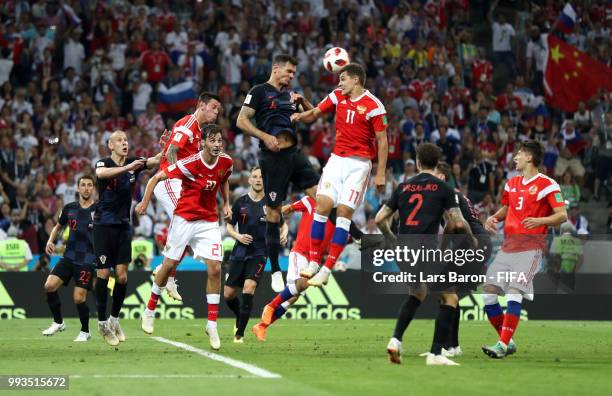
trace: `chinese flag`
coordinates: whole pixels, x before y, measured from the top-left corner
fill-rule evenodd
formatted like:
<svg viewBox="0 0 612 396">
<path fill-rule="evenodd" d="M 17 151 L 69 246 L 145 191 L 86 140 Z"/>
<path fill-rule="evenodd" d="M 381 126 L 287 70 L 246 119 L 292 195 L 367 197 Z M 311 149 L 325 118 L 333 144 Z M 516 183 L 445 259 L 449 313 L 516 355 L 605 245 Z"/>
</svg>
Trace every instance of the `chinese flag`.
<svg viewBox="0 0 612 396">
<path fill-rule="evenodd" d="M 547 100 L 549 104 L 566 112 L 576 112 L 579 101 L 586 101 L 594 97 L 600 89 L 612 90 L 612 70 L 604 64 L 593 59 L 584 53 L 554 36 L 549 34 L 547 39 L 548 47 L 547 59 L 544 72 L 544 84 Z"/>
</svg>

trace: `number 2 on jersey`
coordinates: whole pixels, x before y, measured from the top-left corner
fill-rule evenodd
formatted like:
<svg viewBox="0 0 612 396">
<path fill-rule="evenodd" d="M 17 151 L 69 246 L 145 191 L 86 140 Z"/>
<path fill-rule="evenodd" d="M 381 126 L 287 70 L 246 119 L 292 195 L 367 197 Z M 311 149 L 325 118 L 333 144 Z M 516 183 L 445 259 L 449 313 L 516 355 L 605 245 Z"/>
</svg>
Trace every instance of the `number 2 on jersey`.
<svg viewBox="0 0 612 396">
<path fill-rule="evenodd" d="M 419 221 L 414 219 L 417 214 L 421 208 L 423 202 L 423 198 L 422 194 L 414 194 L 409 198 L 408 203 L 411 204 L 416 201 L 416 203 L 406 220 L 405 225 L 410 226 L 415 226 L 419 225 Z"/>
</svg>

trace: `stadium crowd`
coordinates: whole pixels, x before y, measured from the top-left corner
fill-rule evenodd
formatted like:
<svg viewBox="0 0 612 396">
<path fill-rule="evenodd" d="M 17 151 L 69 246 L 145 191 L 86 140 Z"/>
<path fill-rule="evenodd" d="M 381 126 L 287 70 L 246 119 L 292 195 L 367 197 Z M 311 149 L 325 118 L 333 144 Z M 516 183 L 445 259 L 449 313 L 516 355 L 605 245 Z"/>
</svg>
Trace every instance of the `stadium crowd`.
<svg viewBox="0 0 612 396">
<path fill-rule="evenodd" d="M 514 174 L 511 156 L 518 141 L 537 138 L 546 149 L 545 172 L 557 179 L 570 205 L 607 195 L 612 164 L 612 96 L 603 91 L 569 115 L 547 107 L 543 97 L 542 76 L 546 51 L 544 35 L 552 27 L 564 3 L 557 1 L 480 1 L 321 0 L 199 1 L 184 0 L 84 1 L 6 0 L 0 6 L 0 238 L 11 236 L 26 240 L 32 253 L 44 255 L 44 246 L 61 207 L 75 198 L 78 176 L 93 173 L 92 164 L 109 153 L 105 142 L 113 129 L 127 130 L 132 156 L 151 156 L 160 151 L 159 135 L 182 115 L 156 112 L 160 85 L 169 88 L 186 81 L 194 81 L 195 92 L 206 90 L 220 93 L 225 108 L 218 122 L 225 130 L 226 151 L 234 158 L 234 172 L 231 180 L 234 199 L 247 191 L 248 169 L 257 164 L 258 142 L 246 136 L 236 127 L 236 118 L 249 88 L 268 79 L 273 54 L 290 53 L 300 62 L 292 88 L 316 104 L 337 84 L 337 78 L 322 68 L 323 53 L 333 45 L 348 49 L 352 60 L 367 66 L 367 87 L 384 102 L 388 112 L 389 164 L 387 190 L 381 194 L 371 187 L 353 220 L 367 232 L 377 231 L 371 219 L 398 183 L 415 173 L 414 148 L 423 141 L 436 142 L 453 168 L 453 185 L 465 191 L 485 217 L 494 211 L 505 179 Z M 609 1 L 576 1 L 580 20 L 566 40 L 602 62 L 611 65 L 610 29 L 612 14 Z M 333 120 L 327 118 L 310 125 L 298 124 L 301 147 L 318 170 L 324 165 L 334 144 Z M 154 240 L 167 230 L 168 219 L 162 210 L 152 206 L 148 214 L 135 219 L 135 235 Z M 150 174 L 141 175 L 140 195 Z"/>
</svg>

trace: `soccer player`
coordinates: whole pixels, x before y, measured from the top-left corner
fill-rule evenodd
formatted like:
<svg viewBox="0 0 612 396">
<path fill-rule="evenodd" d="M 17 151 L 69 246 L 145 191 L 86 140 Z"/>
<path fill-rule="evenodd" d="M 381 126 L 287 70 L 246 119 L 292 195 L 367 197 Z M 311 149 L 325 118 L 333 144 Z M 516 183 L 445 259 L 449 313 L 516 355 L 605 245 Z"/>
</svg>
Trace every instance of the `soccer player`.
<svg viewBox="0 0 612 396">
<path fill-rule="evenodd" d="M 267 261 L 265 237 L 266 233 L 266 222 L 264 206 L 265 202 L 264 198 L 263 181 L 260 167 L 255 167 L 250 170 L 249 184 L 250 188 L 249 192 L 235 201 L 232 207 L 232 219 L 226 224 L 228 235 L 237 241 L 230 256 L 230 266 L 224 289 L 224 298 L 228 306 L 236 316 L 236 327 L 234 333 L 234 343 L 244 343 L 244 334 L 251 312 L 254 294 Z M 287 242 L 288 226 L 283 223 L 280 235 L 281 246 Z M 239 288 L 242 288 L 241 303 L 237 296 Z"/>
<path fill-rule="evenodd" d="M 223 216 L 228 221 L 231 216 L 231 209 L 229 205 L 229 186 L 228 179 L 232 171 L 233 160 L 222 152 L 223 142 L 221 128 L 215 124 L 209 124 L 202 127 L 202 142 L 203 147 L 201 151 L 179 161 L 154 175 L 147 184 L 142 201 L 136 207 L 136 213 L 141 214 L 145 213 L 156 185 L 169 178 L 182 178 L 181 196 L 178 200 L 163 253 L 164 257 L 160 270 L 156 274 L 149 301 L 143 313 L 141 326 L 144 332 L 152 335 L 154 328 L 155 308 L 169 276 L 181 260 L 185 247 L 190 245 L 194 252 L 194 258 L 207 264 L 207 276 L 206 297 L 208 305 L 208 319 L 206 330 L 212 348 L 218 350 L 221 345 L 217 329 L 218 304 L 220 299 L 221 273 L 220 267 L 223 256 L 221 236 L 218 219 L 216 198 L 218 190 L 222 192 L 223 206 Z"/>
<path fill-rule="evenodd" d="M 376 188 L 382 192 L 385 187 L 385 175 L 388 150 L 386 130 L 387 126 L 386 110 L 378 98 L 365 89 L 365 72 L 362 66 L 351 62 L 340 70 L 339 88 L 333 91 L 315 108 L 306 112 L 292 115 L 292 121 L 312 122 L 328 113 L 336 112 L 336 143 L 331 156 L 324 169 L 318 186 L 316 200 L 316 211 L 311 229 L 310 263 L 307 269 L 302 272 L 303 277 L 310 278 L 309 285 L 320 286 L 327 283 L 330 273 L 347 242 L 349 229 L 353 213 L 361 203 L 365 194 L 372 166 L 371 159 L 376 155 L 378 163 L 375 181 Z M 321 248 L 327 219 L 332 209 L 337 206 L 336 226 L 324 267 L 319 270 L 323 252 Z"/>
<path fill-rule="evenodd" d="M 296 239 L 289 256 L 289 264 L 287 274 L 287 286 L 269 303 L 265 306 L 262 315 L 261 321 L 252 328 L 253 332 L 260 341 L 265 341 L 267 327 L 283 316 L 287 309 L 298 300 L 299 296 L 309 287 L 307 278 L 301 277 L 300 273 L 307 268 L 309 260 L 310 238 L 310 230 L 317 202 L 310 196 L 305 196 L 300 200 L 282 207 L 282 214 L 287 215 L 294 212 L 301 212 L 301 217 Z M 334 222 L 336 214 L 336 210 L 332 211 L 326 224 L 325 235 L 322 245 L 323 252 L 327 248 L 334 234 L 335 227 Z M 354 240 L 360 241 L 363 234 L 352 222 L 349 231 Z"/>
<path fill-rule="evenodd" d="M 399 184 L 389 200 L 378 212 L 375 219 L 379 228 L 386 237 L 394 241 L 395 237 L 391 232 L 388 221 L 396 211 L 399 211 L 399 234 L 418 235 L 437 235 L 443 218 L 450 230 L 464 229 L 469 236 L 471 232 L 460 210 L 458 197 L 450 185 L 434 176 L 436 166 L 441 156 L 441 150 L 435 145 L 428 142 L 417 147 L 417 167 L 420 173 L 404 182 Z M 442 354 L 442 349 L 448 337 L 454 318 L 458 301 L 457 295 L 452 289 L 440 293 L 440 304 L 431 348 L 426 360 L 426 365 L 458 365 Z M 414 317 L 416 311 L 427 294 L 427 285 L 421 284 L 410 289 L 408 298 L 401 307 L 393 335 L 387 346 L 389 360 L 393 363 L 401 364 L 402 339 L 404 332 Z M 423 244 L 433 243 L 433 241 L 425 240 Z M 437 248 L 436 244 L 429 248 Z"/>
<path fill-rule="evenodd" d="M 114 346 L 125 340 L 125 335 L 120 327 L 118 319 L 126 293 L 128 265 L 131 261 L 131 248 L 132 234 L 130 218 L 133 188 L 140 172 L 144 167 L 150 168 L 158 165 L 162 154 L 149 158 L 127 157 L 129 147 L 126 132 L 117 129 L 109 138 L 108 146 L 111 151 L 111 156 L 100 159 L 96 164 L 97 187 L 99 194 L 99 199 L 96 205 L 93 227 L 93 243 L 96 260 L 97 276 L 95 292 L 98 316 L 98 330 L 107 343 Z M 107 288 L 111 268 L 114 268 L 115 282 L 113 289 L 113 300 L 110 317 L 107 319 Z"/>
<path fill-rule="evenodd" d="M 504 240 L 500 250 L 487 270 L 487 279 L 492 281 L 485 285 L 483 298 L 488 319 L 499 335 L 499 340 L 495 345 L 482 347 L 483 352 L 493 358 L 503 358 L 516 349 L 512 340 L 520 319 L 521 306 L 523 298 L 533 300 L 533 278 L 537 272 L 542 259 L 542 253 L 546 245 L 545 237 L 549 227 L 555 227 L 568 220 L 565 204 L 558 184 L 552 179 L 538 172 L 543 156 L 543 147 L 536 141 L 521 142 L 518 151 L 514 158 L 516 168 L 521 174 L 513 177 L 506 182 L 501 200 L 501 208 L 486 220 L 485 226 L 488 231 L 496 234 L 498 222 L 504 221 Z M 504 315 L 498 301 L 498 296 L 505 293 L 507 297 L 507 307 Z"/>
<path fill-rule="evenodd" d="M 44 286 L 47 297 L 47 302 L 55 320 L 52 325 L 41 333 L 46 336 L 50 336 L 65 329 L 61 311 L 61 302 L 57 291 L 62 284 L 67 286 L 72 277 L 75 283 L 73 298 L 76 305 L 81 324 L 81 329 L 74 342 L 83 342 L 91 339 L 89 328 L 89 308 L 86 302 L 87 291 L 91 290 L 95 266 L 95 258 L 92 237 L 94 201 L 94 178 L 86 175 L 79 178 L 77 185 L 79 200 L 65 205 L 60 214 L 58 222 L 52 230 L 46 245 L 46 253 L 50 255 L 55 254 L 55 242 L 65 226 L 69 225 L 69 234 L 66 248 L 63 258 L 57 263 L 48 277 Z"/>
<path fill-rule="evenodd" d="M 487 263 L 492 252 L 492 242 L 490 237 L 480 220 L 479 211 L 474 208 L 470 200 L 462 193 L 457 188 L 455 191 L 459 200 L 459 205 L 462 215 L 469 225 L 471 232 L 478 241 L 478 248 L 484 250 L 485 254 L 485 258 L 480 262 L 467 263 L 460 267 L 454 268 L 457 272 L 461 271 L 465 274 L 480 274 L 485 263 Z M 443 350 L 441 353 L 447 357 L 454 357 L 462 355 L 462 351 L 459 342 L 459 330 L 461 311 L 457 305 L 455 312 L 451 329 Z M 439 162 L 433 175 L 446 182 L 451 179 L 451 167 L 445 162 Z M 461 245 L 456 247 L 458 249 L 471 249 L 468 243 L 461 243 Z M 461 290 L 458 290 L 458 297 Z M 474 284 L 472 288 L 478 286 Z M 471 285 L 463 285 L 468 287 Z M 463 289 L 464 292 L 468 289 Z"/>
<path fill-rule="evenodd" d="M 164 170 L 179 160 L 197 153 L 200 149 L 201 134 L 200 129 L 203 125 L 215 122 L 222 107 L 220 99 L 216 94 L 209 92 L 203 92 L 198 99 L 196 110 L 193 114 L 187 115 L 176 122 L 165 144 L 160 164 L 160 169 Z M 154 195 L 171 220 L 181 193 L 181 178 L 172 178 L 158 184 L 154 191 Z M 174 270 L 169 277 L 165 289 L 169 296 L 175 300 L 183 301 L 178 291 L 178 285 L 175 280 L 176 273 Z"/>
<path fill-rule="evenodd" d="M 297 134 L 290 117 L 300 108 L 309 109 L 313 106 L 302 96 L 290 91 L 289 86 L 296 73 L 297 60 L 289 55 L 279 54 L 274 57 L 270 79 L 265 83 L 254 86 L 247 95 L 237 119 L 237 125 L 245 134 L 256 137 L 260 140 L 261 151 L 259 161 L 262 172 L 267 209 L 266 214 L 266 244 L 272 270 L 272 289 L 276 292 L 282 291 L 284 285 L 278 262 L 280 247 L 280 235 L 281 205 L 286 198 L 290 182 L 299 189 L 314 197 L 316 186 L 320 178 L 309 161 L 297 147 Z M 257 127 L 251 122 L 252 117 L 256 122 Z"/>
</svg>

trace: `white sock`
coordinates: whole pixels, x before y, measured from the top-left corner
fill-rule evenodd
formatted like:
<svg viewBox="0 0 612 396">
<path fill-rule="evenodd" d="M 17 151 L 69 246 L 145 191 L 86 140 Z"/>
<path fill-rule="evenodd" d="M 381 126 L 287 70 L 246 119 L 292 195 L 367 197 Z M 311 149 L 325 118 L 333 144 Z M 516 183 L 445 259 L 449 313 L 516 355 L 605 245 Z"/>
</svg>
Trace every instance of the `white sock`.
<svg viewBox="0 0 612 396">
<path fill-rule="evenodd" d="M 152 293 L 157 294 L 155 295 L 160 296 L 165 288 L 165 287 L 158 286 L 155 282 L 152 285 L 151 289 Z"/>
<path fill-rule="evenodd" d="M 328 268 L 326 266 L 322 266 L 324 267 L 321 267 L 320 271 L 324 273 L 330 274 L 332 271 Z"/>
<path fill-rule="evenodd" d="M 212 328 L 217 328 L 217 323 L 216 321 L 212 321 L 208 320 L 207 325 L 207 327 Z"/>
<path fill-rule="evenodd" d="M 281 303 L 281 305 L 285 310 L 291 305 L 289 301 L 284 301 L 286 302 Z"/>
<path fill-rule="evenodd" d="M 110 317 L 109 315 L 109 320 L 113 322 L 118 322 L 118 318 L 117 317 L 113 317 L 112 314 Z"/>
<path fill-rule="evenodd" d="M 101 325 L 106 325 L 107 321 L 106 320 L 104 321 L 98 321 L 98 324 Z"/>
<path fill-rule="evenodd" d="M 207 303 L 210 304 L 219 304 L 220 302 L 220 294 L 207 294 L 206 297 Z"/>
</svg>

